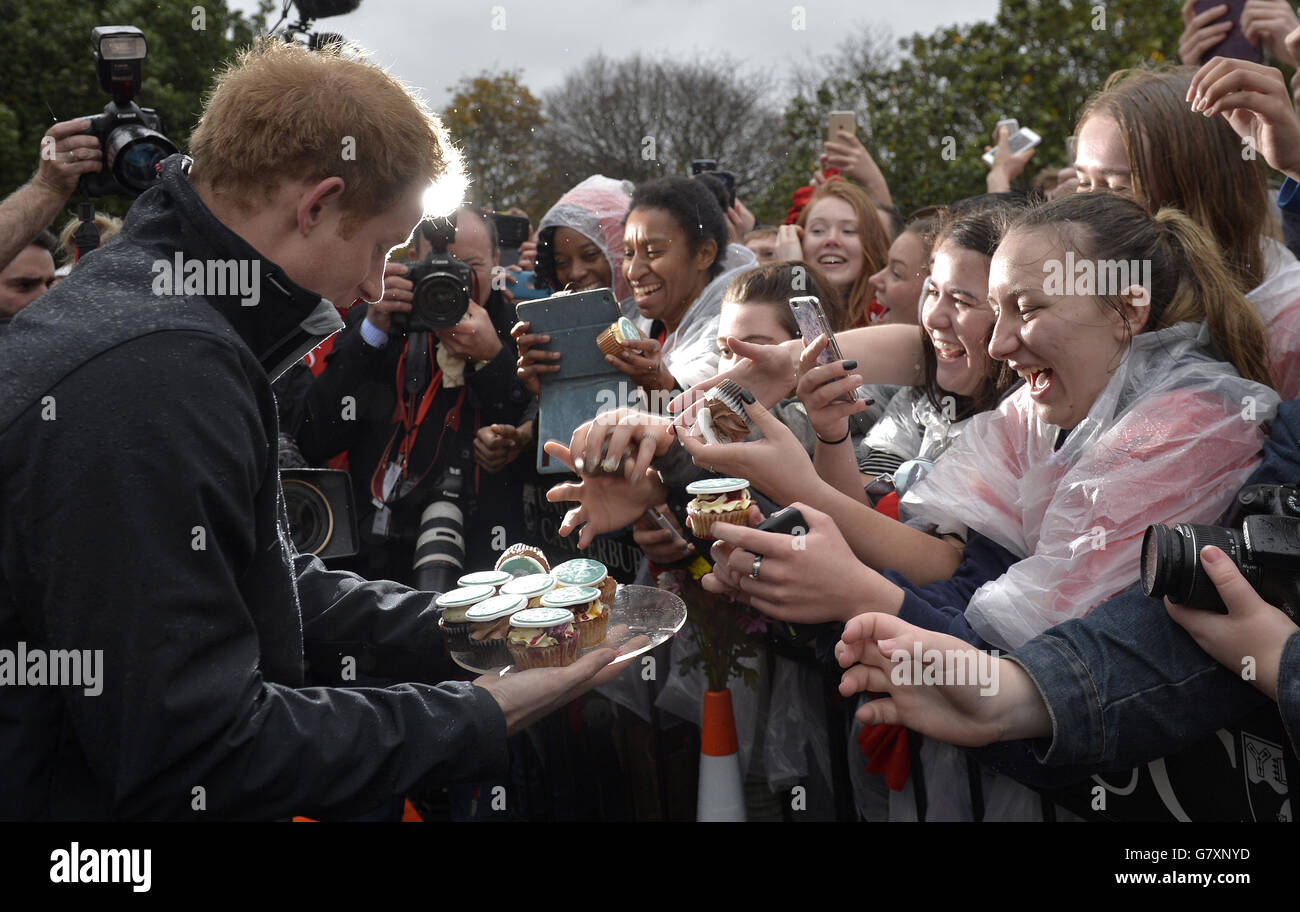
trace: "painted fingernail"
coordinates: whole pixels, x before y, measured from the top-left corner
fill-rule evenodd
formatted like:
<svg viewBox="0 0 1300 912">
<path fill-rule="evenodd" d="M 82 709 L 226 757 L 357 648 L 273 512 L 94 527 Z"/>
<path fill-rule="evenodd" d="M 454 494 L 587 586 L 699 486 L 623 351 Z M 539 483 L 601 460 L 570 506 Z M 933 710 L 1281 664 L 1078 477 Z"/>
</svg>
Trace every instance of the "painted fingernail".
<svg viewBox="0 0 1300 912">
<path fill-rule="evenodd" d="M 585 469 L 585 462 L 583 457 L 576 457 L 574 461 L 574 469 L 579 474 L 583 474 Z"/>
<path fill-rule="evenodd" d="M 842 363 L 843 369 L 847 371 L 855 370 L 858 364 L 856 360 L 847 360 Z"/>
<path fill-rule="evenodd" d="M 747 404 L 752 404 L 756 401 L 754 395 L 748 390 L 742 387 L 739 392 L 740 398 Z"/>
</svg>

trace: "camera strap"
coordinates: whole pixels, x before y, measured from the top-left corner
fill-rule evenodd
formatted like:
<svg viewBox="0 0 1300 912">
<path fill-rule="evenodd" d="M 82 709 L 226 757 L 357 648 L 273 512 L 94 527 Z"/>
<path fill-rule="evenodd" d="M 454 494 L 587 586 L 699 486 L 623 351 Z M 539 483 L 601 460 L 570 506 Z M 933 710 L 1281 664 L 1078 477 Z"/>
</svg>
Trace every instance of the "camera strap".
<svg viewBox="0 0 1300 912">
<path fill-rule="evenodd" d="M 432 373 L 432 378 L 421 396 L 418 385 L 408 384 L 407 359 L 412 347 L 408 341 L 399 357 L 395 380 L 398 398 L 392 419 L 397 425 L 372 476 L 370 491 L 374 505 L 381 511 L 385 511 L 390 503 L 417 487 L 437 463 L 447 430 L 459 431 L 461 414 L 468 388 L 462 388 L 453 407 L 449 410 L 440 432 L 433 456 L 428 466 L 412 479 L 410 469 L 410 461 L 421 427 L 434 400 L 442 387 L 442 371 L 436 368 L 432 343 L 428 334 L 419 333 L 416 342 L 416 352 L 423 348 L 423 369 Z M 398 452 L 393 457 L 394 443 Z"/>
</svg>

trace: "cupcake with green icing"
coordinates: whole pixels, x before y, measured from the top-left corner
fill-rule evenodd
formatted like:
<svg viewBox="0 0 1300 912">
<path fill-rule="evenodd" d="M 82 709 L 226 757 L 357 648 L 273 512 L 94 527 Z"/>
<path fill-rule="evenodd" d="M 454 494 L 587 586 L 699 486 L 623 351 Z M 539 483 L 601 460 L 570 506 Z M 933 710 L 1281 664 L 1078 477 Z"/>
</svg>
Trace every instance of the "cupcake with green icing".
<svg viewBox="0 0 1300 912">
<path fill-rule="evenodd" d="M 608 573 L 606 566 L 598 561 L 585 558 L 577 558 L 559 565 L 551 572 L 557 581 L 557 585 L 562 587 L 575 586 L 589 586 L 599 589 L 601 601 L 607 609 L 612 608 L 617 583 Z"/>
<path fill-rule="evenodd" d="M 597 645 L 605 639 L 609 618 L 609 611 L 601 602 L 599 590 L 593 587 L 583 586 L 566 586 L 553 590 L 542 597 L 541 606 L 549 608 L 565 608 L 572 612 L 579 637 L 579 649 Z"/>
<path fill-rule="evenodd" d="M 506 549 L 498 560 L 494 569 L 507 572 L 516 577 L 549 572 L 551 567 L 544 554 L 537 547 L 521 544 L 515 544 Z"/>
<path fill-rule="evenodd" d="M 456 582 L 459 587 L 464 587 L 482 585 L 489 585 L 499 592 L 501 586 L 515 577 L 508 572 L 499 570 L 475 571 L 463 576 Z"/>
<path fill-rule="evenodd" d="M 537 573 L 513 579 L 501 587 L 500 595 L 522 595 L 528 600 L 528 607 L 533 608 L 541 606 L 541 597 L 556 587 L 555 577 L 547 573 Z"/>
</svg>

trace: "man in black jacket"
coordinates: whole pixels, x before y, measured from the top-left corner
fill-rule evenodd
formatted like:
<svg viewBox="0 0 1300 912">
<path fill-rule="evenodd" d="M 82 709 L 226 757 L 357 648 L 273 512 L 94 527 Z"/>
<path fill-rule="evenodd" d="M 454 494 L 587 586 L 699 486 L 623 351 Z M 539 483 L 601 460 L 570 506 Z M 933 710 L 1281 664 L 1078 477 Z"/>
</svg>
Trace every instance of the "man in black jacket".
<svg viewBox="0 0 1300 912">
<path fill-rule="evenodd" d="M 190 144 L 194 163 L 175 155 L 162 164 L 159 183 L 137 200 L 116 243 L 86 256 L 70 278 L 17 314 L 0 342 L 0 671 L 0 819 L 281 818 L 294 814 L 355 817 L 430 776 L 441 782 L 502 775 L 508 734 L 614 674 L 608 649 L 569 666 L 468 683 L 404 683 L 378 689 L 306 685 L 354 680 L 358 670 L 393 681 L 438 682 L 443 669 L 432 595 L 324 569 L 317 559 L 295 554 L 284 530 L 277 466 L 277 419 L 270 381 L 340 323 L 330 300 L 380 299 L 387 252 L 405 241 L 421 216 L 424 191 L 459 166 L 437 121 L 384 72 L 360 62 L 268 41 L 222 75 Z"/>
</svg>

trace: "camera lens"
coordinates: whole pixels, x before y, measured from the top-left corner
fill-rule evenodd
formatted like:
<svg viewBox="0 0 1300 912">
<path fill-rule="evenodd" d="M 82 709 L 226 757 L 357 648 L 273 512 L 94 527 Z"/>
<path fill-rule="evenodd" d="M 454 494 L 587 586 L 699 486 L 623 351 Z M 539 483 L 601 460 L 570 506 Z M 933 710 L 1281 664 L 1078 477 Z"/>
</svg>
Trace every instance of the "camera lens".
<svg viewBox="0 0 1300 912">
<path fill-rule="evenodd" d="M 1243 543 L 1240 534 L 1233 530 L 1215 526 L 1188 524 L 1167 525 L 1153 524 L 1147 528 L 1143 541 L 1141 557 L 1141 583 L 1145 594 L 1152 597 L 1167 597 L 1175 603 L 1214 610 L 1222 610 L 1222 602 L 1213 584 L 1205 574 L 1200 559 L 1200 550 L 1208 545 L 1218 546 L 1240 567 Z"/>
<path fill-rule="evenodd" d="M 159 133 L 138 124 L 130 124 L 113 129 L 106 142 L 108 165 L 119 184 L 128 192 L 136 195 L 150 188 L 158 178 L 157 165 L 177 151 L 174 145 Z"/>
<path fill-rule="evenodd" d="M 422 513 L 413 564 L 416 588 L 426 591 L 444 592 L 454 588 L 454 583 L 463 573 L 465 553 L 463 514 L 459 506 L 450 500 L 439 500 L 429 505 Z"/>
<path fill-rule="evenodd" d="M 317 554 L 330 542 L 334 527 L 334 518 L 325 494 L 317 487 L 302 480 L 285 478 L 282 483 L 291 539 L 297 551 L 302 554 Z"/>
<path fill-rule="evenodd" d="M 453 276 L 445 272 L 435 272 L 419 280 L 412 293 L 412 319 L 421 326 L 430 330 L 443 330 L 453 328 L 467 312 L 469 300 L 469 289 Z"/>
</svg>

